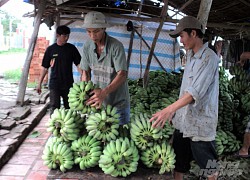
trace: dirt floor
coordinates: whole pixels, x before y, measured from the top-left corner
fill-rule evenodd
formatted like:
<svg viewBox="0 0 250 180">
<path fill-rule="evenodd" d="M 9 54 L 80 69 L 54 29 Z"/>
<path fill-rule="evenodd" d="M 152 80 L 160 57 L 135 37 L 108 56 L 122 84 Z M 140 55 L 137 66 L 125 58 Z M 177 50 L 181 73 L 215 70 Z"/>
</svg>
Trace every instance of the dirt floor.
<svg viewBox="0 0 250 180">
<path fill-rule="evenodd" d="M 51 170 L 47 177 L 48 180 L 51 179 L 68 179 L 87 180 L 112 180 L 119 179 L 124 180 L 122 179 L 131 180 L 172 180 L 173 178 L 171 173 L 166 173 L 162 175 L 159 175 L 159 170 L 155 169 L 150 169 L 143 166 L 139 166 L 136 172 L 131 174 L 125 178 L 119 177 L 113 177 L 109 175 L 104 174 L 102 170 L 101 170 L 98 166 L 93 168 L 87 169 L 83 171 L 76 167 L 72 169 L 65 173 L 63 173 L 59 170 Z"/>
</svg>

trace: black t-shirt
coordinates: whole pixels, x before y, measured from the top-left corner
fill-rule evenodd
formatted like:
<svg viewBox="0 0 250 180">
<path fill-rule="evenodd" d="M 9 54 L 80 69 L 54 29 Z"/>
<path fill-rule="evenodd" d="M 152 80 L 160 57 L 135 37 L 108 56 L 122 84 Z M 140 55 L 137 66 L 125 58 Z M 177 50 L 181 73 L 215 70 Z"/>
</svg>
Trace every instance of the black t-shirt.
<svg viewBox="0 0 250 180">
<path fill-rule="evenodd" d="M 80 54 L 75 46 L 69 43 L 64 44 L 66 45 L 60 46 L 55 43 L 47 48 L 44 57 L 43 56 L 42 66 L 46 68 L 51 68 L 49 84 L 49 88 L 52 89 L 69 89 L 72 85 L 74 81 L 73 79 L 72 68 L 73 63 L 77 66 L 80 62 L 81 58 Z"/>
</svg>

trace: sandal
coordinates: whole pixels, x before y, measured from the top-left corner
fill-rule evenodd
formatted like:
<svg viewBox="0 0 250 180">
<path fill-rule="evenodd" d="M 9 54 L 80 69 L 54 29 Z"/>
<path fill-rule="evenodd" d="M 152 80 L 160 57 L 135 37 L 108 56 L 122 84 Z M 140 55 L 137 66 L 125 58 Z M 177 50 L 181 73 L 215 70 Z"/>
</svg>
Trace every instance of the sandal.
<svg viewBox="0 0 250 180">
<path fill-rule="evenodd" d="M 249 158 L 250 157 L 249 153 L 248 155 L 240 155 L 238 150 L 233 156 L 233 157 L 240 158 Z"/>
</svg>

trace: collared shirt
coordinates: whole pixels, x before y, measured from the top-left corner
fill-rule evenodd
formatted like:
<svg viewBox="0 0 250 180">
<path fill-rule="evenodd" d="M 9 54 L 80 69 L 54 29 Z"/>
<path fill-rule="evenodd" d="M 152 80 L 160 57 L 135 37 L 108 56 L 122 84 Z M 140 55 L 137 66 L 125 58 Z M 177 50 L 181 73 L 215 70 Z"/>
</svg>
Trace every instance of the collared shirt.
<svg viewBox="0 0 250 180">
<path fill-rule="evenodd" d="M 113 80 L 116 76 L 118 71 L 122 70 L 127 71 L 127 64 L 124 47 L 121 42 L 114 38 L 106 34 L 105 45 L 104 49 L 99 58 L 98 59 L 97 52 L 95 43 L 91 40 L 87 41 L 84 46 L 82 55 L 82 59 L 80 65 L 81 69 L 88 71 L 87 70 L 91 69 L 91 79 L 98 87 L 103 89 L 109 85 Z M 128 107 L 130 102 L 129 97 L 128 84 L 126 80 L 121 86 L 117 88 L 114 92 L 110 93 L 104 101 L 105 105 L 109 104 L 115 106 L 119 109 L 122 109 Z"/>
<path fill-rule="evenodd" d="M 184 137 L 189 137 L 196 141 L 210 141 L 215 139 L 218 119 L 218 107 L 219 85 L 219 64 L 220 60 L 216 54 L 209 48 L 206 42 L 198 52 L 194 54 L 191 50 L 187 53 L 187 61 L 184 72 L 183 77 L 182 83 L 180 91 L 180 98 L 186 92 L 192 95 L 194 101 L 187 105 L 176 111 L 175 117 L 173 119 L 173 123 L 174 127 L 182 132 Z"/>
</svg>

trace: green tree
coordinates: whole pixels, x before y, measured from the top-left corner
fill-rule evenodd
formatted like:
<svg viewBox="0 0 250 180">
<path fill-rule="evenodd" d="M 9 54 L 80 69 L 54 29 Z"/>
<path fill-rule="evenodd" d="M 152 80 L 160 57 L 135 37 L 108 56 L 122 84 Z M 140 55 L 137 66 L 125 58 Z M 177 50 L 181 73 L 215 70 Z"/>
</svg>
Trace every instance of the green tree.
<svg viewBox="0 0 250 180">
<path fill-rule="evenodd" d="M 17 27 L 17 24 L 21 22 L 21 20 L 17 19 L 17 18 L 8 14 L 7 12 L 0 10 L 1 18 L 1 23 L 3 26 L 3 30 L 4 36 L 9 36 L 10 34 L 9 35 L 10 31 L 10 22 L 11 24 L 11 32 L 15 32 Z"/>
</svg>

